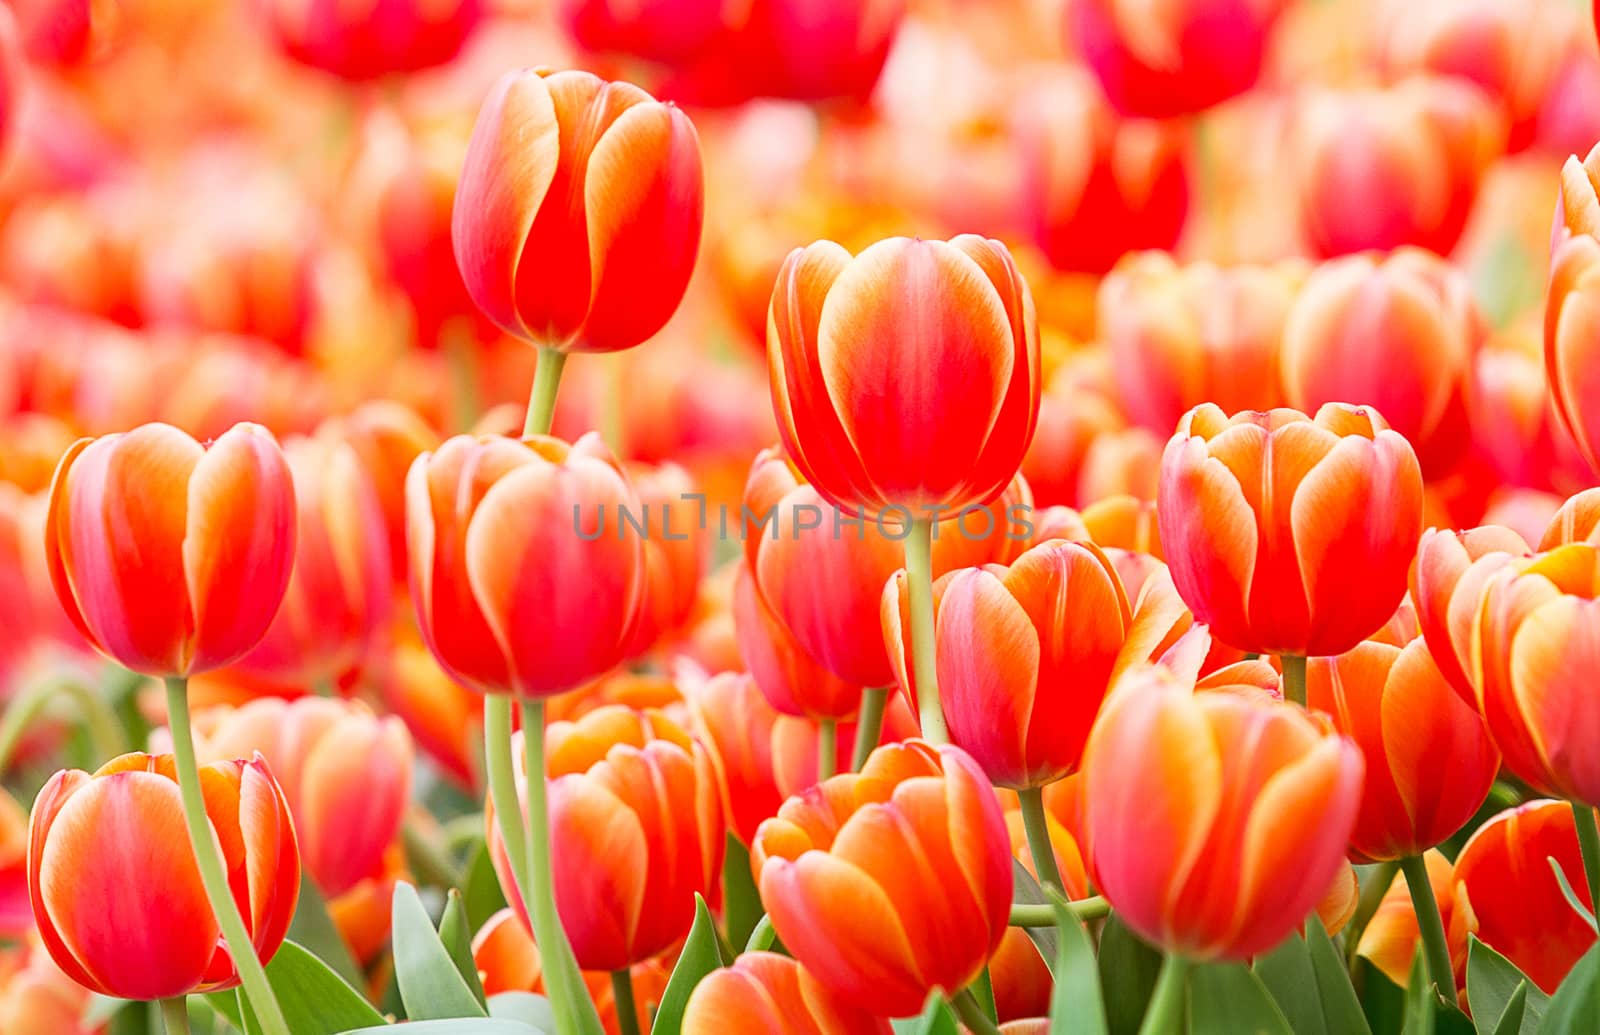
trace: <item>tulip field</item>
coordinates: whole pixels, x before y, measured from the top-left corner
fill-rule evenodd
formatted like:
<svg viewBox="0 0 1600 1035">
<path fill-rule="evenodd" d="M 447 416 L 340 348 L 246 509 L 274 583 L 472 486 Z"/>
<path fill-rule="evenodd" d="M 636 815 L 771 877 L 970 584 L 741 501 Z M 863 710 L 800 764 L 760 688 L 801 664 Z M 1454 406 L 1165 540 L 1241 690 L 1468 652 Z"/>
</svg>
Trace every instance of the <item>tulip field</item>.
<svg viewBox="0 0 1600 1035">
<path fill-rule="evenodd" d="M 1600 0 L 0 0 L 0 1035 L 734 1035 L 1600 1035 Z"/>
</svg>

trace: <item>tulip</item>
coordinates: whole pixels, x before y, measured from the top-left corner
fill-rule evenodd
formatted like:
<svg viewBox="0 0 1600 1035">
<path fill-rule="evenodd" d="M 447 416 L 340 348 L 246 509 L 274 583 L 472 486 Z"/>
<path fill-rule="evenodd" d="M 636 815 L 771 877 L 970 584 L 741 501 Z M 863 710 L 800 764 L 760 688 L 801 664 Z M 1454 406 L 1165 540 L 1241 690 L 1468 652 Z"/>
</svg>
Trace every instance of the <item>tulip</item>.
<svg viewBox="0 0 1600 1035">
<path fill-rule="evenodd" d="M 336 438 L 347 442 L 358 454 L 364 472 L 374 485 L 384 523 L 384 538 L 388 545 L 391 575 L 403 586 L 407 577 L 406 510 L 406 479 L 408 470 L 416 457 L 440 445 L 439 437 L 413 410 L 390 400 L 375 400 L 363 404 L 350 413 L 323 426 Z"/>
<path fill-rule="evenodd" d="M 1445 260 L 1416 248 L 1403 248 L 1384 258 L 1364 253 L 1327 262 L 1311 274 L 1289 312 L 1283 339 L 1282 365 L 1284 389 L 1289 405 L 1308 413 L 1327 403 L 1345 400 L 1376 407 L 1393 430 L 1414 445 L 1426 470 L 1445 473 L 1458 462 L 1467 442 L 1467 413 L 1464 401 L 1484 329 L 1466 275 Z"/>
<path fill-rule="evenodd" d="M 1187 410 L 1209 400 L 1229 412 L 1245 409 L 1267 410 L 1282 404 L 1277 360 L 1286 319 L 1307 270 L 1301 263 L 1223 269 L 1205 262 L 1180 267 L 1166 252 L 1143 252 L 1125 258 L 1100 284 L 1098 307 L 1100 336 L 1110 345 L 1120 401 L 1131 418 L 1151 430 L 1166 436 Z"/>
<path fill-rule="evenodd" d="M 554 352 L 610 352 L 634 347 L 660 330 L 680 303 L 692 269 L 700 237 L 703 189 L 699 147 L 694 128 L 685 114 L 625 82 L 609 83 L 581 70 L 547 74 L 522 70 L 501 77 L 481 109 L 456 193 L 453 228 L 456 256 L 470 295 L 490 320 L 510 334 Z"/>
<path fill-rule="evenodd" d="M 1600 176 L 1600 144 L 1596 144 L 1581 162 L 1575 154 L 1568 157 L 1561 171 L 1553 251 L 1566 236 L 1562 231 L 1575 236 L 1600 236 Z"/>
<path fill-rule="evenodd" d="M 1022 461 L 1020 473 L 1027 481 L 1039 506 L 1074 505 L 1080 503 L 1080 474 L 1090 448 L 1099 437 L 1124 425 L 1124 417 L 1108 391 L 1093 383 L 1083 383 L 1058 371 L 1045 387 L 1041 399 L 1036 433 Z"/>
<path fill-rule="evenodd" d="M 752 855 L 762 898 L 776 933 L 795 959 L 839 998 L 878 1017 L 915 1014 L 933 987 L 953 995 L 976 979 L 1006 930 L 1013 884 L 1009 843 L 999 804 L 978 766 L 961 749 L 914 740 L 877 749 L 859 774 L 839 775 L 791 799 L 758 829 Z"/>
<path fill-rule="evenodd" d="M 782 714 L 829 720 L 845 719 L 855 714 L 862 704 L 862 687 L 841 680 L 816 662 L 796 641 L 792 633 L 774 613 L 761 594 L 746 564 L 739 564 L 733 608 L 739 654 L 769 704 Z"/>
<path fill-rule="evenodd" d="M 28 816 L 10 793 L 0 789 L 0 938 L 17 941 L 31 930 L 33 923 L 27 888 Z"/>
<path fill-rule="evenodd" d="M 1474 446 L 1482 455 L 1490 474 L 1499 484 L 1565 493 L 1588 480 L 1588 468 L 1560 419 L 1547 385 L 1541 328 L 1537 320 L 1521 319 L 1491 336 L 1476 356 L 1467 402 Z"/>
<path fill-rule="evenodd" d="M 25 952 L 25 958 L 10 967 L 0 963 L 0 1025 L 5 1031 L 23 1033 L 37 1032 L 52 1035 L 100 1035 L 101 1027 L 92 1024 L 89 993 L 65 975 L 47 954 L 31 944 Z"/>
<path fill-rule="evenodd" d="M 1356 954 L 1365 959 L 1402 989 L 1408 985 L 1420 937 L 1420 930 L 1406 874 L 1396 874 L 1360 937 Z M 1462 927 L 1455 917 L 1453 866 L 1438 850 L 1429 850 L 1423 857 L 1433 897 L 1442 915 L 1444 927 L 1454 935 Z M 1459 989 L 1464 971 L 1464 944 L 1453 937 L 1451 943 L 1453 985 Z"/>
<path fill-rule="evenodd" d="M 270 765 L 293 817 L 304 867 L 325 897 L 335 897 L 383 869 L 385 851 L 397 840 L 410 790 L 413 752 L 411 739 L 400 720 L 392 716 L 379 718 L 360 702 L 307 696 L 291 702 L 276 698 L 261 698 L 238 708 L 201 713 L 199 722 L 204 730 L 198 752 L 204 760 L 260 755 Z"/>
<path fill-rule="evenodd" d="M 1474 709 L 1478 706 L 1472 676 L 1477 664 L 1472 654 L 1471 636 L 1480 609 L 1483 589 L 1491 573 L 1529 550 L 1523 539 L 1511 530 L 1491 525 L 1460 532 L 1430 529 L 1421 536 L 1411 577 L 1410 593 L 1421 633 L 1427 641 L 1432 658 L 1456 693 Z"/>
<path fill-rule="evenodd" d="M 621 971 L 664 950 L 686 935 L 693 920 L 696 893 L 709 896 L 720 874 L 724 839 L 718 783 L 709 752 L 663 715 L 615 706 L 594 711 L 574 723 L 551 723 L 546 738 L 554 890 L 558 913 L 580 967 L 587 970 Z M 526 924 L 527 917 L 493 813 L 500 805 L 491 795 L 487 822 L 492 858 L 506 896 Z M 519 772 L 517 785 L 520 798 L 527 782 Z"/>
<path fill-rule="evenodd" d="M 1262 653 L 1325 656 L 1347 652 L 1390 618 L 1405 592 L 1407 571 L 1421 531 L 1422 478 L 1411 446 L 1370 409 L 1334 404 L 1323 405 L 1313 420 L 1293 410 L 1242 413 L 1230 419 L 1209 403 L 1186 414 L 1163 456 L 1158 517 L 1162 541 L 1178 591 L 1195 616 L 1231 647 Z"/>
<path fill-rule="evenodd" d="M 377 79 L 394 74 L 413 72 L 451 61 L 484 18 L 486 5 L 480 0 L 383 0 L 357 5 L 332 0 L 274 0 L 265 7 L 272 27 L 285 53 L 305 64 L 355 82 Z"/>
<path fill-rule="evenodd" d="M 725 19 L 723 0 L 653 0 L 622 2 L 615 0 L 562 0 L 560 14 L 570 34 L 581 46 L 589 50 L 617 52 L 654 60 L 669 61 L 694 55 L 704 49 L 723 26 Z"/>
<path fill-rule="evenodd" d="M 1019 202 L 1023 226 L 1057 270 L 1098 274 L 1110 270 L 1127 251 L 1170 248 L 1178 242 L 1190 208 L 1190 175 L 1184 163 L 1184 142 L 1181 132 L 1166 124 L 1119 117 L 1107 104 L 1088 75 L 1073 70 L 1047 79 L 1020 99 L 1012 130 L 1023 179 Z"/>
<path fill-rule="evenodd" d="M 1002 1024 L 1026 1018 L 1048 1014 L 1053 986 L 1053 977 L 1041 954 L 1041 950 L 1022 927 L 1008 927 L 999 947 L 990 961 L 989 968 L 996 1005 L 996 1014 Z"/>
<path fill-rule="evenodd" d="M 1153 500 L 1157 493 L 1159 467 L 1164 439 L 1148 429 L 1141 427 L 1130 427 L 1101 434 L 1089 446 L 1085 453 L 1079 478 L 1078 497 L 1086 506 L 1112 497 L 1131 496 L 1143 500 Z"/>
<path fill-rule="evenodd" d="M 1280 0 L 1207 0 L 1150 8 L 1132 0 L 1072 0 L 1067 8 L 1067 30 L 1113 104 L 1131 114 L 1162 118 L 1197 113 L 1249 89 L 1260 74 L 1268 33 L 1285 4 Z"/>
<path fill-rule="evenodd" d="M 1478 89 L 1455 78 L 1419 76 L 1387 88 L 1312 95 L 1302 116 L 1303 131 L 1297 173 L 1303 233 L 1314 252 L 1327 256 L 1412 245 L 1447 254 L 1460 237 L 1484 171 L 1499 154 L 1505 133 L 1498 114 Z M 1368 198 L 1369 204 L 1351 206 L 1350 197 Z"/>
<path fill-rule="evenodd" d="M 96 648 L 130 669 L 153 676 L 180 677 L 217 668 L 240 657 L 262 639 L 282 600 L 294 561 L 296 540 L 295 495 L 289 466 L 269 433 L 254 424 L 237 425 L 207 448 L 169 425 L 150 424 L 128 433 L 78 441 L 61 459 L 53 482 L 45 537 L 50 573 L 57 595 L 76 628 Z"/>
<path fill-rule="evenodd" d="M 232 988 L 240 983 L 235 957 L 224 943 L 186 836 L 174 757 L 133 753 L 112 760 L 92 775 L 78 770 L 60 771 L 46 784 L 35 803 L 29 831 L 29 894 L 42 942 L 58 966 L 76 982 L 95 993 L 125 999 L 154 1000 Z M 269 961 L 283 941 L 296 905 L 300 878 L 299 857 L 287 803 L 263 760 L 252 761 L 217 762 L 206 766 L 205 815 L 216 832 L 230 874 L 232 900 L 247 919 L 249 955 Z"/>
<path fill-rule="evenodd" d="M 1586 233 L 1568 236 L 1559 241 L 1552 256 L 1544 324 L 1545 374 L 1559 415 L 1591 469 L 1600 470 L 1600 383 L 1594 380 L 1593 344 L 1600 339 L 1600 239 Z"/>
<path fill-rule="evenodd" d="M 1539 551 L 1548 551 L 1565 544 L 1585 542 L 1600 546 L 1600 488 L 1591 488 L 1576 494 L 1564 501 L 1552 518 L 1538 545 Z"/>
<path fill-rule="evenodd" d="M 782 1031 L 789 1035 L 887 1035 L 891 1029 L 886 1020 L 844 1001 L 816 979 L 802 963 L 772 952 L 749 952 L 738 957 L 731 966 L 713 971 L 694 988 L 682 1019 L 684 1035 L 718 1035 L 728 1031 L 768 1032 Z"/>
<path fill-rule="evenodd" d="M 441 773 L 465 790 L 476 792 L 481 786 L 482 713 L 477 696 L 448 676 L 417 636 L 412 632 L 395 643 L 385 668 L 382 691 L 385 708 L 404 722 L 415 743 Z"/>
<path fill-rule="evenodd" d="M 1363 764 L 1360 751 L 1351 740 L 1324 731 L 1296 707 L 1232 693 L 1195 693 L 1172 672 L 1158 668 L 1128 675 L 1097 721 L 1083 760 L 1086 841 L 1097 886 L 1128 925 L 1142 937 L 1179 959 L 1244 959 L 1273 947 L 1300 924 L 1333 882 L 1359 810 Z"/>
<path fill-rule="evenodd" d="M 0 685 L 13 688 L 21 686 L 34 666 L 41 661 L 87 654 L 88 647 L 57 601 L 50 578 L 44 545 L 44 534 L 49 499 L 45 494 L 27 495 L 8 484 L 0 483 L 0 626 L 8 631 L 0 646 Z"/>
<path fill-rule="evenodd" d="M 626 651 L 631 656 L 639 656 L 685 623 L 692 611 L 712 541 L 701 521 L 700 505 L 704 502 L 688 472 L 671 462 L 652 468 L 634 468 L 629 475 L 641 505 L 639 513 L 620 520 L 636 517 L 642 525 L 645 571 L 643 603 Z"/>
</svg>

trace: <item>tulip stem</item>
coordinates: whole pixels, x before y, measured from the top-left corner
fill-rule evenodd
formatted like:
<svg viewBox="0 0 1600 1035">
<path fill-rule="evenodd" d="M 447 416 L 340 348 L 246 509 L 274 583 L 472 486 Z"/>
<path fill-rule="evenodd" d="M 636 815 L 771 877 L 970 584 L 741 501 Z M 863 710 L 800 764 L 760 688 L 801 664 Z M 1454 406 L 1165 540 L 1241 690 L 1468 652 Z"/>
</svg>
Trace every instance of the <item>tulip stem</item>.
<svg viewBox="0 0 1600 1035">
<path fill-rule="evenodd" d="M 1054 907 L 1048 904 L 1023 904 L 1012 904 L 1009 911 L 1008 926 L 1030 928 L 1053 927 L 1057 923 Z M 1066 907 L 1079 921 L 1089 921 L 1104 918 L 1112 911 L 1109 902 L 1101 896 L 1093 896 L 1068 902 Z"/>
<path fill-rule="evenodd" d="M 1306 690 L 1307 658 L 1302 655 L 1285 654 L 1280 656 L 1282 671 L 1282 686 L 1284 699 L 1304 707 L 1307 699 Z"/>
<path fill-rule="evenodd" d="M 1165 958 L 1152 996 L 1139 1029 L 1139 1035 L 1164 1035 L 1181 1032 L 1184 1026 L 1186 988 L 1189 965 L 1188 961 L 1178 954 L 1169 954 Z"/>
<path fill-rule="evenodd" d="M 544 740 L 547 710 L 543 698 L 520 697 L 522 721 L 527 807 L 525 854 L 528 862 L 529 886 L 524 897 L 535 941 L 540 949 L 548 994 L 555 1016 L 557 1035 L 602 1035 L 603 1030 L 560 919 L 555 898 L 552 877 Z M 518 799 L 514 796 L 507 799 L 514 810 Z"/>
<path fill-rule="evenodd" d="M 548 434 L 551 426 L 562 373 L 566 359 L 566 354 L 548 347 L 541 347 L 538 351 L 538 360 L 523 432 L 524 436 Z"/>
<path fill-rule="evenodd" d="M 620 1035 L 640 1035 L 632 974 L 630 969 L 624 968 L 610 972 L 615 1009 Z"/>
<path fill-rule="evenodd" d="M 166 1035 L 189 1035 L 190 1029 L 186 995 L 160 1000 L 160 1007 Z"/>
<path fill-rule="evenodd" d="M 220 849 L 205 808 L 191 726 L 187 694 L 187 678 L 170 676 L 166 681 L 168 719 L 184 815 L 203 886 L 244 989 L 266 1035 L 291 1035 L 235 900 Z"/>
<path fill-rule="evenodd" d="M 121 727 L 106 701 L 97 691 L 73 676 L 64 673 L 48 676 L 29 685 L 18 695 L 0 718 L 0 773 L 5 772 L 26 731 L 44 710 L 59 697 L 70 698 L 76 706 L 88 730 L 93 748 L 102 763 L 126 751 L 126 743 Z"/>
<path fill-rule="evenodd" d="M 817 779 L 819 783 L 833 776 L 837 768 L 837 757 L 839 741 L 837 718 L 822 718 L 818 720 Z"/>
<path fill-rule="evenodd" d="M 999 1035 L 999 1028 L 984 1010 L 970 987 L 963 990 L 951 998 L 951 1005 L 966 1028 L 975 1035 Z"/>
<path fill-rule="evenodd" d="M 1064 887 L 1048 828 L 1048 822 L 1042 795 L 1042 787 L 1023 788 L 1017 792 L 1027 840 L 1036 875 L 1043 886 L 1064 893 Z"/>
<path fill-rule="evenodd" d="M 531 898 L 526 850 L 526 833 L 520 809 L 514 806 L 518 803 L 512 757 L 512 699 L 509 694 L 486 694 L 484 705 L 485 759 L 491 798 L 496 805 L 495 813 L 503 844 L 518 890 L 526 902 Z"/>
<path fill-rule="evenodd" d="M 1367 879 L 1362 885 L 1356 908 L 1345 929 L 1347 956 L 1351 962 L 1355 959 L 1361 936 L 1391 885 L 1400 865 L 1397 861 L 1391 860 L 1376 864 Z"/>
<path fill-rule="evenodd" d="M 1585 875 L 1589 887 L 1593 915 L 1600 918 L 1600 829 L 1597 825 L 1595 811 L 1587 805 L 1572 801 L 1571 806 L 1580 847 Z"/>
<path fill-rule="evenodd" d="M 1448 1002 L 1455 1002 L 1455 984 L 1450 954 L 1440 914 L 1423 857 L 1417 855 L 1403 858 L 1400 862 L 1400 869 L 1405 878 L 1417 920 L 1429 977 L 1439 994 Z"/>
<path fill-rule="evenodd" d="M 862 701 L 859 713 L 851 770 L 857 772 L 861 770 L 880 739 L 883 720 L 889 689 L 885 687 L 865 688 L 862 693 Z"/>
<path fill-rule="evenodd" d="M 913 680 L 917 689 L 918 709 L 923 739 L 935 745 L 947 743 L 949 739 L 938 688 L 931 560 L 932 522 L 927 520 L 912 520 L 905 542 L 905 558 L 908 583 L 913 655 Z"/>
</svg>

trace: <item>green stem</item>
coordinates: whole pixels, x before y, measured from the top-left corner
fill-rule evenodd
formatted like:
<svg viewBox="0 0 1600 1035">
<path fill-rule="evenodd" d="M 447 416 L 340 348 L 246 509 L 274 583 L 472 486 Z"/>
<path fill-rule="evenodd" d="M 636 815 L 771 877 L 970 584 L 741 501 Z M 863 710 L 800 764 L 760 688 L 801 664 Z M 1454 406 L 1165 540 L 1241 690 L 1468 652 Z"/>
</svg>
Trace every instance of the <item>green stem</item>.
<svg viewBox="0 0 1600 1035">
<path fill-rule="evenodd" d="M 872 752 L 878 746 L 889 689 L 883 688 L 867 688 L 863 690 L 852 760 L 852 771 L 860 772 Z"/>
<path fill-rule="evenodd" d="M 1571 805 L 1581 852 L 1585 875 L 1589 888 L 1593 914 L 1600 919 L 1600 826 L 1598 828 L 1594 809 L 1574 801 Z"/>
<path fill-rule="evenodd" d="M 1032 928 L 1052 927 L 1056 922 L 1053 907 L 1047 904 L 1013 904 L 1010 908 L 1008 926 Z M 1100 895 L 1067 903 L 1069 910 L 1081 921 L 1095 920 L 1109 915 L 1111 908 L 1109 902 Z"/>
<path fill-rule="evenodd" d="M 422 884 L 445 889 L 460 887 L 461 879 L 453 863 L 444 850 L 426 836 L 413 819 L 408 816 L 402 824 L 401 833 L 402 845 L 408 862 L 414 874 Z"/>
<path fill-rule="evenodd" d="M 1064 893 L 1064 886 L 1048 831 L 1048 822 L 1042 796 L 1042 788 L 1034 787 L 1018 791 L 1026 836 L 1037 876 L 1042 885 Z"/>
<path fill-rule="evenodd" d="M 166 1035 L 189 1035 L 190 1029 L 186 995 L 160 1000 L 160 1010 Z"/>
<path fill-rule="evenodd" d="M 838 746 L 838 729 L 837 720 L 832 718 L 818 719 L 818 750 L 817 764 L 818 772 L 817 779 L 819 783 L 835 774 Z"/>
<path fill-rule="evenodd" d="M 1165 958 L 1152 996 L 1139 1029 L 1139 1035 L 1166 1035 L 1183 1031 L 1184 1025 L 1186 980 L 1189 968 L 1188 962 L 1181 955 L 1169 954 Z"/>
<path fill-rule="evenodd" d="M 548 434 L 551 426 L 562 373 L 567 355 L 552 348 L 540 347 L 538 355 L 538 360 L 524 427 L 524 435 Z"/>
<path fill-rule="evenodd" d="M 927 520 L 912 520 L 905 543 L 905 558 L 908 584 L 913 654 L 913 672 L 923 739 L 935 745 L 947 743 L 949 739 L 938 688 L 931 564 L 932 523 Z"/>
<path fill-rule="evenodd" d="M 970 988 L 963 990 L 951 998 L 951 1005 L 966 1028 L 975 1035 L 999 1035 L 999 1029 L 995 1022 L 988 1017 Z"/>
<path fill-rule="evenodd" d="M 1400 870 L 1405 877 L 1417 920 L 1429 978 L 1446 1001 L 1455 1002 L 1455 985 L 1450 955 L 1440 912 L 1432 890 L 1423 856 L 1409 856 L 1400 861 Z"/>
<path fill-rule="evenodd" d="M 59 697 L 66 697 L 73 701 L 88 730 L 96 755 L 104 762 L 126 751 L 126 742 L 121 726 L 109 705 L 95 690 L 79 680 L 67 675 L 51 675 L 29 685 L 16 697 L 0 719 L 0 774 L 6 770 L 25 732 L 45 709 Z"/>
<path fill-rule="evenodd" d="M 1361 888 L 1356 908 L 1345 929 L 1347 958 L 1351 961 L 1355 959 L 1361 936 L 1391 885 L 1399 866 L 1398 860 L 1377 863 Z"/>
<path fill-rule="evenodd" d="M 518 892 L 526 903 L 530 898 L 525 828 L 518 802 L 512 756 L 512 697 L 506 694 L 487 694 L 484 703 L 484 727 L 486 768 L 491 797 L 496 806 L 495 813 L 503 844 Z"/>
<path fill-rule="evenodd" d="M 1282 686 L 1284 699 L 1304 707 L 1306 703 L 1306 678 L 1307 660 L 1305 656 L 1286 654 L 1279 656 L 1282 669 Z"/>
<path fill-rule="evenodd" d="M 631 970 L 624 968 L 610 973 L 615 1009 L 620 1035 L 640 1035 L 640 1031 Z"/>
<path fill-rule="evenodd" d="M 555 1014 L 557 1035 L 604 1035 L 558 913 L 552 881 L 544 741 L 546 712 L 544 699 L 521 697 L 521 707 L 527 799 L 526 852 L 531 893 L 525 897 L 535 942 L 540 948 L 548 996 Z"/>
<path fill-rule="evenodd" d="M 231 890 L 220 848 L 206 812 L 190 723 L 186 677 L 169 677 L 166 681 L 169 726 L 184 815 L 203 886 L 244 989 L 266 1035 L 289 1035 L 289 1030 Z"/>
</svg>

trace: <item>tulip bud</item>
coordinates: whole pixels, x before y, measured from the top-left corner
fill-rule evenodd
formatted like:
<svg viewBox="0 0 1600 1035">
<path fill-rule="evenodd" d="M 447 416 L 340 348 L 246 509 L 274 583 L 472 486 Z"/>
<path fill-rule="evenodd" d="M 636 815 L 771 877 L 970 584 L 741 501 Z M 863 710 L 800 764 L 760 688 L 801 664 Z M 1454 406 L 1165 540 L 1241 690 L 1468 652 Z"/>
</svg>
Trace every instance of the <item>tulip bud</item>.
<svg viewBox="0 0 1600 1035">
<path fill-rule="evenodd" d="M 413 411 L 401 404 L 388 400 L 375 400 L 363 404 L 350 413 L 325 423 L 335 437 L 349 443 L 359 456 L 365 473 L 374 485 L 383 517 L 384 537 L 389 549 L 391 576 L 403 586 L 407 573 L 406 534 L 406 475 L 417 456 L 440 445 L 439 436 Z"/>
<path fill-rule="evenodd" d="M 860 706 L 862 686 L 845 682 L 817 663 L 796 641 L 793 634 L 770 609 L 749 571 L 748 564 L 740 564 L 734 591 L 733 614 L 739 654 L 763 695 L 775 710 L 787 715 L 839 719 L 854 715 Z"/>
<path fill-rule="evenodd" d="M 1544 324 L 1545 374 L 1556 408 L 1590 468 L 1600 471 L 1600 384 L 1594 380 L 1594 347 L 1600 340 L 1600 239 L 1588 234 L 1569 235 L 1559 241 L 1552 256 Z"/>
<path fill-rule="evenodd" d="M 348 80 L 360 82 L 399 73 L 413 72 L 451 61 L 484 17 L 486 5 L 482 0 L 377 0 L 357 5 L 339 0 L 273 0 L 265 5 L 270 22 L 285 53 L 303 63 Z"/>
<path fill-rule="evenodd" d="M 719 1035 L 726 1032 L 783 1032 L 787 1035 L 888 1035 L 891 1029 L 886 1020 L 845 1002 L 816 980 L 803 965 L 788 957 L 769 952 L 753 952 L 740 955 L 731 966 L 713 971 L 696 986 L 687 1005 L 681 1028 L 684 1035 Z"/>
<path fill-rule="evenodd" d="M 682 627 L 692 610 L 711 546 L 708 526 L 701 523 L 703 498 L 687 471 L 670 461 L 652 469 L 634 465 L 629 477 L 639 499 L 643 538 L 645 581 L 643 604 L 626 650 L 631 658 L 643 654 L 666 636 Z"/>
<path fill-rule="evenodd" d="M 34 805 L 29 834 L 29 893 L 41 940 L 59 967 L 76 982 L 99 995 L 151 1001 L 233 988 L 240 980 L 206 896 L 184 822 L 173 756 L 133 753 L 112 760 L 92 775 L 75 769 L 58 772 L 44 787 Z M 296 906 L 300 879 L 300 860 L 287 802 L 260 756 L 251 761 L 218 762 L 201 768 L 206 788 L 205 810 L 232 878 L 232 893 L 251 937 L 251 950 L 264 961 L 271 959 L 283 941 Z"/>
</svg>

